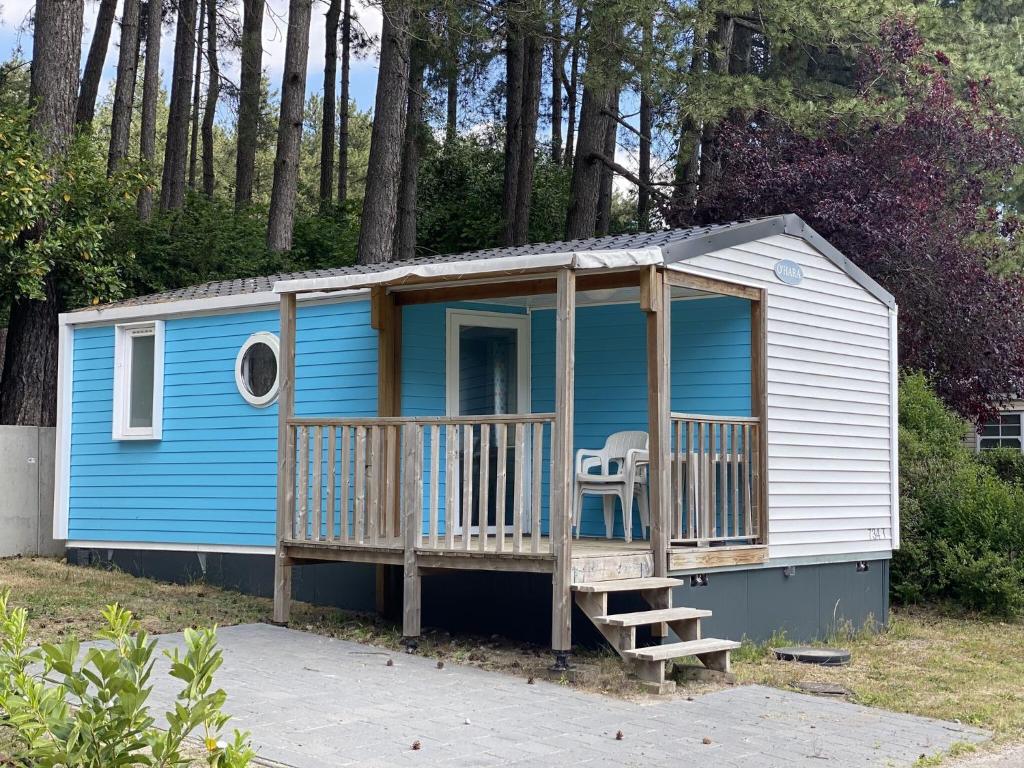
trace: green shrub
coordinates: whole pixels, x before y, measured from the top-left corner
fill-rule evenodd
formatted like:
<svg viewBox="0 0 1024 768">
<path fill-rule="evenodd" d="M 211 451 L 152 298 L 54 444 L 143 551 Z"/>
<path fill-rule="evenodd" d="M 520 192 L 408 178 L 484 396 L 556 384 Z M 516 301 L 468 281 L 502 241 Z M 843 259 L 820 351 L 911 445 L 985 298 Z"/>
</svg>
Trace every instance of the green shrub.
<svg viewBox="0 0 1024 768">
<path fill-rule="evenodd" d="M 1019 450 L 1011 448 L 1000 448 L 981 452 L 978 456 L 979 461 L 993 470 L 1003 481 L 1019 485 L 1024 485 L 1024 454 Z"/>
<path fill-rule="evenodd" d="M 0 593 L 0 725 L 13 731 L 13 754 L 0 757 L 0 764 L 38 768 L 109 768 L 113 766 L 152 766 L 156 768 L 195 765 L 200 761 L 213 768 L 245 768 L 254 756 L 247 734 L 235 731 L 231 742 L 221 741 L 228 718 L 221 710 L 227 696 L 222 689 L 212 690 L 213 676 L 222 663 L 222 652 L 216 648 L 215 629 L 185 630 L 185 653 L 164 651 L 171 662 L 170 675 L 184 683 L 173 708 L 159 728 L 148 707 L 155 646 L 128 611 L 111 604 L 102 614 L 108 625 L 97 636 L 104 644 L 84 650 L 76 639 L 29 649 L 27 611 L 8 608 L 9 589 Z M 195 734 L 202 738 L 202 758 L 189 754 L 184 741 Z"/>
<path fill-rule="evenodd" d="M 944 407 L 920 374 L 904 377 L 900 389 L 900 447 L 901 549 L 894 554 L 891 573 L 893 598 L 902 602 L 947 600 L 973 610 L 1016 616 L 1024 609 L 1024 487 L 1004 481 L 985 459 L 980 460 L 961 443 L 966 424 Z"/>
</svg>

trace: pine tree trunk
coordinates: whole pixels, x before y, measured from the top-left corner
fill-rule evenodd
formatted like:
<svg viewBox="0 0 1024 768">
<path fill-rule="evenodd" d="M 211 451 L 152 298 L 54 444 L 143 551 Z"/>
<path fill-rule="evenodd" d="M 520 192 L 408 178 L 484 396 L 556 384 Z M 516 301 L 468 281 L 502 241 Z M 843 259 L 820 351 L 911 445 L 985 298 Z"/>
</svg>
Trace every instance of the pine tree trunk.
<svg viewBox="0 0 1024 768">
<path fill-rule="evenodd" d="M 54 426 L 56 421 L 58 318 L 62 305 L 57 286 L 57 276 L 51 272 L 44 280 L 45 300 L 17 299 L 11 304 L 0 392 L 0 424 Z M 74 129 L 84 7 L 83 0 L 36 0 L 30 91 L 30 102 L 34 107 L 30 123 L 32 131 L 42 138 L 45 153 L 50 156 L 65 153 Z M 47 224 L 41 220 L 25 237 L 31 238 Z"/>
<path fill-rule="evenodd" d="M 408 93 L 406 125 L 397 213 L 394 253 L 397 260 L 410 259 L 416 255 L 418 174 L 422 149 L 425 55 L 419 46 L 413 46 Z"/>
<path fill-rule="evenodd" d="M 566 240 L 590 238 L 595 235 L 603 165 L 593 156 L 604 152 L 607 118 L 603 111 L 608 102 L 607 93 L 585 84 L 583 94 L 570 189 L 570 201 L 567 215 Z"/>
<path fill-rule="evenodd" d="M 200 131 L 200 103 L 202 71 L 202 62 L 204 51 L 204 39 L 206 12 L 208 5 L 207 0 L 200 0 L 199 4 L 198 31 L 198 40 L 195 52 L 195 65 L 191 111 L 191 132 L 189 162 L 188 187 L 192 190 L 196 189 L 198 158 L 198 143 Z"/>
<path fill-rule="evenodd" d="M 349 93 L 351 49 L 351 0 L 343 0 L 341 27 L 342 46 L 341 63 L 341 77 L 339 101 L 338 130 L 338 141 L 337 196 L 339 209 L 347 200 L 349 125 Z"/>
<path fill-rule="evenodd" d="M 327 213 L 331 207 L 334 191 L 334 160 L 336 117 L 336 73 L 338 53 L 337 49 L 339 18 L 341 9 L 340 0 L 330 0 L 326 16 L 322 127 L 321 136 L 320 181 L 319 193 L 321 213 Z"/>
<path fill-rule="evenodd" d="M 184 200 L 189 131 L 190 93 L 192 87 L 194 58 L 196 45 L 196 0 L 179 0 L 169 111 L 168 115 L 160 200 L 160 209 L 164 212 L 182 207 Z"/>
<path fill-rule="evenodd" d="M 595 234 L 599 236 L 608 235 L 610 231 L 613 196 L 614 172 L 606 165 L 602 164 Z M 606 126 L 602 152 L 603 156 L 614 161 L 617 145 L 618 122 L 612 117 L 606 116 Z M 607 110 L 617 118 L 619 112 L 619 92 L 611 94 Z"/>
<path fill-rule="evenodd" d="M 3 370 L 3 379 L 0 383 L 0 424 L 51 426 L 56 424 L 56 399 L 58 340 L 58 317 L 61 310 L 61 303 L 54 274 L 49 274 L 44 281 L 45 300 L 19 298 L 12 302 L 9 319 Z"/>
<path fill-rule="evenodd" d="M 506 57 L 506 130 L 503 205 L 503 213 L 505 222 L 504 241 L 506 245 L 521 245 L 527 243 L 536 151 L 536 139 L 539 117 L 543 55 L 543 45 L 534 19 L 541 7 L 521 1 L 508 6 Z"/>
<path fill-rule="evenodd" d="M 692 222 L 697 193 L 699 175 L 701 126 L 687 113 L 682 119 L 676 149 L 676 160 L 673 183 L 673 219 L 670 223 L 674 226 L 686 226 Z M 695 45 L 691 55 L 689 71 L 696 74 L 703 65 L 702 49 Z"/>
<path fill-rule="evenodd" d="M 445 140 L 447 144 L 451 142 L 458 136 L 458 97 L 459 87 L 457 66 L 452 65 L 447 73 L 446 82 L 446 125 Z"/>
<path fill-rule="evenodd" d="M 509 2 L 508 7 L 506 47 L 505 99 L 506 103 L 505 126 L 504 173 L 502 208 L 504 223 L 504 245 L 515 245 L 517 198 L 520 191 L 519 181 L 522 150 L 525 62 L 525 40 L 519 17 L 523 11 L 522 4 Z"/>
<path fill-rule="evenodd" d="M 148 0 L 146 11 L 146 53 L 143 80 L 142 110 L 140 124 L 140 159 L 148 172 L 155 172 L 153 165 L 155 154 L 156 111 L 160 85 L 160 46 L 162 34 L 162 0 Z M 151 220 L 153 209 L 153 191 L 147 187 L 140 192 L 137 205 L 139 218 L 144 221 Z"/>
<path fill-rule="evenodd" d="M 642 55 L 643 59 L 640 78 L 639 128 L 640 132 L 639 143 L 638 174 L 641 183 L 638 188 L 637 199 L 637 218 L 640 231 L 650 230 L 650 193 L 649 186 L 651 182 L 651 138 L 653 126 L 653 108 L 651 96 L 651 73 L 653 22 L 649 19 L 644 21 L 642 33 Z"/>
<path fill-rule="evenodd" d="M 121 23 L 118 63 L 111 122 L 111 131 L 108 155 L 108 175 L 114 174 L 121 160 L 128 156 L 131 123 L 138 63 L 139 22 L 140 0 L 125 0 Z"/>
<path fill-rule="evenodd" d="M 410 72 L 410 26 L 411 10 L 406 0 L 385 0 L 381 38 L 381 49 L 370 150 L 357 256 L 358 264 L 368 264 L 388 261 L 392 254 L 401 164 L 401 150 L 405 132 L 407 92 Z"/>
<path fill-rule="evenodd" d="M 75 121 L 77 125 L 84 125 L 92 122 L 94 116 L 99 87 L 108 50 L 118 0 L 100 0 L 96 23 L 81 81 L 80 92 L 78 97 Z"/>
<path fill-rule="evenodd" d="M 243 0 L 243 19 L 241 41 L 241 65 L 238 114 L 236 134 L 237 138 L 235 178 L 235 204 L 237 210 L 251 204 L 260 107 L 263 47 L 262 42 L 262 27 L 266 0 Z"/>
<path fill-rule="evenodd" d="M 214 126 L 220 87 L 220 76 L 217 45 L 217 9 L 216 0 L 207 0 L 207 38 L 208 82 L 201 134 L 202 142 L 203 190 L 206 196 L 212 199 L 215 187 L 214 154 Z"/>
<path fill-rule="evenodd" d="M 610 115 L 618 115 L 619 90 L 622 86 L 621 49 L 623 31 L 616 9 L 611 5 L 596 5 L 592 7 L 587 34 L 587 68 L 570 189 L 570 199 L 566 225 L 567 239 L 591 238 L 597 231 L 599 212 L 603 212 L 601 228 L 607 230 L 610 218 L 611 176 L 606 174 L 607 168 L 600 158 L 614 153 L 617 125 Z"/>
<path fill-rule="evenodd" d="M 459 60 L 459 40 L 456 25 L 460 21 L 455 13 L 450 13 L 447 20 L 447 50 L 443 65 L 446 85 L 446 104 L 445 143 L 449 144 L 457 137 L 458 131 Z"/>
<path fill-rule="evenodd" d="M 719 126 L 715 121 L 705 121 L 701 137 L 700 152 L 699 195 L 708 196 L 718 184 L 722 173 L 722 164 L 718 146 Z M 711 37 L 711 51 L 708 57 L 708 65 L 710 70 L 720 75 L 728 75 L 732 52 L 735 23 L 733 19 L 725 14 L 718 14 L 716 28 Z"/>
<path fill-rule="evenodd" d="M 532 32 L 524 40 L 522 129 L 520 135 L 521 146 L 518 173 L 518 191 L 515 202 L 512 237 L 512 245 L 525 245 L 529 237 L 529 218 L 535 167 L 540 104 L 543 58 L 543 44 L 538 34 Z"/>
<path fill-rule="evenodd" d="M 562 97 L 564 60 L 562 45 L 562 35 L 561 0 L 552 0 L 551 56 L 552 60 L 551 99 L 551 159 L 554 164 L 562 161 Z"/>
<path fill-rule="evenodd" d="M 303 121 L 312 0 L 290 0 L 277 146 L 267 236 L 268 248 L 273 251 L 285 251 L 291 249 L 297 188 Z"/>
<path fill-rule="evenodd" d="M 582 23 L 583 17 L 582 9 L 577 2 L 575 14 L 573 38 L 571 43 L 572 49 L 570 59 L 570 73 L 567 86 L 567 101 L 566 105 L 567 117 L 567 124 L 564 155 L 563 160 L 565 166 L 570 167 L 574 162 L 577 116 L 577 107 L 579 83 L 579 67 Z"/>
</svg>

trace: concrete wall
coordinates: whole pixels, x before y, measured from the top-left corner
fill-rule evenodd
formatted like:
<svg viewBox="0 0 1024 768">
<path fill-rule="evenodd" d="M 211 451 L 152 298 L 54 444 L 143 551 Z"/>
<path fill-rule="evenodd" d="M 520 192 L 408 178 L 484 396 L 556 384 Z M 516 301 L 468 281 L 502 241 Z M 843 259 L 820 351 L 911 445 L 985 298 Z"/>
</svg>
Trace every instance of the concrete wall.
<svg viewBox="0 0 1024 768">
<path fill-rule="evenodd" d="M 63 542 L 54 542 L 52 535 L 55 447 L 55 429 L 51 427 L 0 426 L 0 557 L 19 555 L 58 555 L 63 553 Z"/>
</svg>

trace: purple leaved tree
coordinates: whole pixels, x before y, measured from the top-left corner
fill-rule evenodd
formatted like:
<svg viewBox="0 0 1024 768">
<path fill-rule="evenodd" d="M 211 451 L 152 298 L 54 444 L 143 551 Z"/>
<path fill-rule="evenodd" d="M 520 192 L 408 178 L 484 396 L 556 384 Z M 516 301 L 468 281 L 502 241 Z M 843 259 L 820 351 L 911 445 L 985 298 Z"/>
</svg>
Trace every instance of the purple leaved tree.
<svg viewBox="0 0 1024 768">
<path fill-rule="evenodd" d="M 905 19 L 893 19 L 882 28 L 883 44 L 865 53 L 858 68 L 861 98 L 868 114 L 887 114 L 886 118 L 832 119 L 809 137 L 775 116 L 761 113 L 723 127 L 719 143 L 726 173 L 710 195 L 698 201 L 699 220 L 719 221 L 788 212 L 797 214 L 894 295 L 900 305 L 900 364 L 927 373 L 942 398 L 959 413 L 976 421 L 987 417 L 1005 396 L 1024 393 L 1024 279 L 1019 275 L 1000 277 L 989 268 L 1017 249 L 1018 220 L 999 204 L 1024 156 L 1023 145 L 991 101 L 985 81 L 955 87 L 948 57 L 940 51 L 925 54 L 918 31 Z"/>
</svg>

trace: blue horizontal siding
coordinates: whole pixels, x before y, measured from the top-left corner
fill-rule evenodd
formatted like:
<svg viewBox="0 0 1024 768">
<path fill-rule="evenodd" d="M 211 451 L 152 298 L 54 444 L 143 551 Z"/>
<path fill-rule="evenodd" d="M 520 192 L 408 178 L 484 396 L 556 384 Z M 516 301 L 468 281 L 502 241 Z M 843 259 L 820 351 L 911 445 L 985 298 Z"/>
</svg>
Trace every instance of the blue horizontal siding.
<svg viewBox="0 0 1024 768">
<path fill-rule="evenodd" d="M 163 439 L 159 441 L 116 441 L 111 438 L 114 335 L 112 326 L 75 329 L 74 338 L 69 536 L 73 539 L 199 544 L 274 545 L 275 525 L 277 404 L 259 410 L 245 402 L 237 391 L 234 378 L 235 359 L 240 346 L 255 331 L 279 332 L 277 311 L 255 311 L 168 320 L 165 325 Z M 376 334 L 369 326 L 369 304 L 365 301 L 299 307 L 296 352 L 296 410 L 299 415 L 373 415 L 376 411 Z"/>
<path fill-rule="evenodd" d="M 609 434 L 621 430 L 647 430 L 646 317 L 637 304 L 579 307 L 576 319 L 574 449 L 602 447 Z M 671 410 L 712 415 L 750 415 L 750 306 L 747 300 L 723 297 L 706 299 L 673 301 L 671 316 Z M 554 411 L 555 353 L 555 318 L 552 310 L 534 311 L 532 328 L 533 408 L 537 412 Z M 593 496 L 585 499 L 581 530 L 584 535 L 601 536 L 605 534 L 601 500 Z M 616 513 L 615 536 L 622 536 L 621 514 Z M 633 526 L 634 536 L 640 535 L 639 517 L 634 515 Z"/>
<path fill-rule="evenodd" d="M 74 337 L 70 537 L 82 539 L 273 546 L 274 541 L 277 405 L 260 410 L 245 403 L 234 386 L 234 359 L 241 344 L 255 331 L 278 331 L 278 313 L 262 311 L 170 320 L 166 322 L 163 439 L 159 441 L 112 441 L 113 327 L 78 328 Z M 575 447 L 600 447 L 609 433 L 624 429 L 647 429 L 645 318 L 635 304 L 579 308 L 577 321 Z M 723 298 L 674 302 L 672 322 L 672 409 L 699 413 L 745 415 L 750 413 L 750 319 L 747 301 Z M 296 409 L 300 415 L 373 415 L 376 411 L 376 341 L 366 301 L 300 307 L 298 323 Z M 439 304 L 403 308 L 402 412 L 409 415 L 444 415 L 446 310 L 451 306 L 497 311 L 524 311 L 491 305 Z M 533 312 L 532 406 L 535 413 L 554 410 L 554 314 L 548 309 Z M 599 501 L 588 501 L 583 516 L 585 535 L 604 535 Z M 545 431 L 542 526 L 546 532 L 550 431 Z M 429 484 L 429 444 L 424 469 L 425 494 Z M 443 468 L 439 496 L 444 504 Z"/>
</svg>

